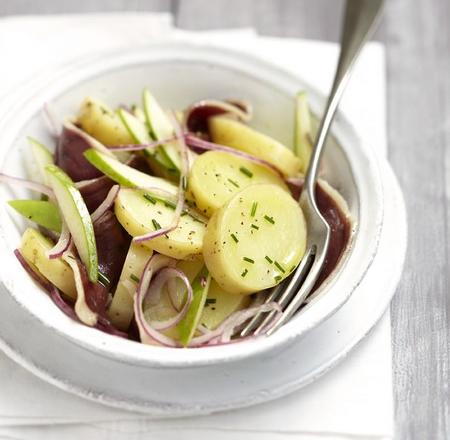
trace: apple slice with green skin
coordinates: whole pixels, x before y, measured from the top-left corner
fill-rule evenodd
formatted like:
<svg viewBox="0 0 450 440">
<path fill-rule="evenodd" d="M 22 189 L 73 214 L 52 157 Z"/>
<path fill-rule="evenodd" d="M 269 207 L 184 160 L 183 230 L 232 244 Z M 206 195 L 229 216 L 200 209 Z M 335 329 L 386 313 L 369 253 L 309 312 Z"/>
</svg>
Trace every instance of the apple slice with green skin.
<svg viewBox="0 0 450 440">
<path fill-rule="evenodd" d="M 143 105 L 145 117 L 153 137 L 156 140 L 162 140 L 170 138 L 174 136 L 174 128 L 168 117 L 155 98 L 149 91 L 148 89 L 145 89 L 143 93 Z M 174 174 L 179 175 L 181 167 L 181 161 L 178 149 L 175 145 L 169 143 L 158 148 L 159 150 L 165 158 L 172 166 L 174 170 Z"/>
<path fill-rule="evenodd" d="M 90 149 L 85 151 L 84 155 L 89 162 L 95 167 L 101 171 L 110 178 L 122 186 L 133 188 L 144 188 L 148 189 L 155 188 L 169 193 L 173 195 L 177 195 L 177 187 L 164 179 L 152 176 L 137 170 L 124 164 L 117 160 L 97 150 Z"/>
<path fill-rule="evenodd" d="M 89 279 L 93 282 L 97 282 L 98 278 L 98 261 L 95 237 L 93 225 L 90 214 L 82 197 L 79 191 L 75 186 L 73 182 L 67 174 L 55 165 L 47 165 L 46 170 L 50 186 L 52 187 L 60 209 L 69 229 L 81 260 L 85 264 Z"/>
<path fill-rule="evenodd" d="M 50 230 L 57 232 L 61 232 L 62 223 L 58 207 L 53 202 L 40 200 L 12 200 L 7 203 L 24 217 Z"/>
<path fill-rule="evenodd" d="M 188 346 L 198 326 L 205 304 L 211 282 L 211 277 L 206 267 L 204 267 L 200 272 L 192 283 L 193 297 L 191 304 L 187 313 L 183 319 L 177 326 L 179 334 L 180 343 L 184 346 Z"/>
<path fill-rule="evenodd" d="M 274 165 L 286 176 L 294 176 L 299 173 L 301 166 L 301 161 L 290 149 L 278 141 L 240 122 L 225 116 L 213 116 L 208 119 L 208 125 L 210 134 L 213 142 L 231 147 L 267 161 Z"/>
<path fill-rule="evenodd" d="M 48 184 L 47 177 L 45 170 L 46 166 L 54 163 L 54 159 L 53 155 L 44 145 L 33 138 L 27 137 L 31 148 L 32 156 L 34 163 L 37 168 L 37 172 L 39 179 L 41 183 Z"/>
<path fill-rule="evenodd" d="M 148 131 L 148 128 L 145 121 L 145 116 L 142 111 L 141 117 L 134 115 L 123 109 L 118 109 L 118 115 L 135 143 L 142 144 L 149 143 L 153 141 Z M 155 149 L 148 149 L 144 150 L 144 153 L 152 170 L 156 172 L 164 177 L 173 178 L 177 171 L 168 157 L 167 157 L 159 147 Z M 144 115 L 144 120 L 140 119 Z"/>
<path fill-rule="evenodd" d="M 133 318 L 134 312 L 133 308 L 134 302 L 134 294 L 145 266 L 149 259 L 153 255 L 153 251 L 142 244 L 131 242 L 113 298 L 110 306 L 108 310 L 108 315 L 113 325 L 123 331 L 127 331 Z"/>
<path fill-rule="evenodd" d="M 301 161 L 301 172 L 305 173 L 309 164 L 313 146 L 311 117 L 308 100 L 306 92 L 302 91 L 297 94 L 296 99 L 295 128 L 294 151 Z"/>
</svg>

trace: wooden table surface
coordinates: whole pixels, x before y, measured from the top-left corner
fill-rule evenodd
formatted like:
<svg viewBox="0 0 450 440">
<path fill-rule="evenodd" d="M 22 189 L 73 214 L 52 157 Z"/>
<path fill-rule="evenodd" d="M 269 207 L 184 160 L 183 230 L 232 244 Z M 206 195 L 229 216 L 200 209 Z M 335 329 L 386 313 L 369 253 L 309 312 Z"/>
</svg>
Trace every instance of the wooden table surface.
<svg viewBox="0 0 450 440">
<path fill-rule="evenodd" d="M 394 388 L 396 415 L 396 439 L 450 440 L 449 385 L 450 314 L 449 269 L 450 170 L 450 121 L 450 0 L 409 1 L 405 0 L 387 0 L 384 21 L 375 38 L 386 43 L 388 73 L 388 126 L 391 161 L 404 190 L 409 213 L 409 247 L 404 274 L 391 308 L 393 339 Z M 333 41 L 338 41 L 342 0 L 100 0 L 0 0 L 0 15 L 19 14 L 135 10 L 172 11 L 177 26 L 187 29 L 205 29 L 244 26 L 252 26 L 265 35 L 300 37 Z"/>
</svg>

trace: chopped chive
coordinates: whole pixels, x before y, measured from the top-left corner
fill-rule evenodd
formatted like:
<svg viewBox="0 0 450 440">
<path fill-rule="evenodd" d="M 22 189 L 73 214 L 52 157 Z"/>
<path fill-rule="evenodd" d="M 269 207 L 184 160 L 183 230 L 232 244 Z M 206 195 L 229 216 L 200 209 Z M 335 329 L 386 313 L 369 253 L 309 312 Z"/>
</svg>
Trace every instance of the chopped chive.
<svg viewBox="0 0 450 440">
<path fill-rule="evenodd" d="M 273 263 L 273 261 L 270 257 L 266 256 L 265 255 L 265 259 L 271 264 Z"/>
<path fill-rule="evenodd" d="M 249 170 L 243 166 L 238 169 L 245 175 L 250 178 L 254 177 L 253 176 L 253 173 Z"/>
<path fill-rule="evenodd" d="M 259 228 L 257 225 L 253 224 L 251 224 L 251 228 L 258 230 Z"/>
<path fill-rule="evenodd" d="M 205 301 L 205 307 L 207 307 L 211 304 L 216 304 L 216 299 L 214 298 L 207 298 Z"/>
<path fill-rule="evenodd" d="M 180 216 L 183 217 L 184 216 L 189 214 L 187 213 L 189 212 L 186 211 L 182 212 Z"/>
<path fill-rule="evenodd" d="M 148 194 L 144 194 L 143 197 L 147 200 L 153 204 L 156 204 L 157 200 L 155 198 Z"/>
<path fill-rule="evenodd" d="M 110 281 L 103 273 L 99 271 L 98 274 L 99 282 L 105 286 L 106 287 L 110 282 Z"/>
<path fill-rule="evenodd" d="M 253 217 L 255 216 L 258 204 L 257 202 L 253 202 L 251 210 L 251 214 L 249 214 Z"/>
<path fill-rule="evenodd" d="M 285 269 L 276 261 L 274 263 L 277 268 L 283 273 L 285 273 Z"/>
<path fill-rule="evenodd" d="M 254 260 L 248 257 L 243 257 L 243 260 L 252 264 L 254 264 Z"/>
<path fill-rule="evenodd" d="M 168 207 L 174 210 L 176 209 L 176 204 L 172 202 L 165 200 L 164 202 L 164 206 L 167 207 Z"/>
<path fill-rule="evenodd" d="M 245 277 L 247 275 L 248 271 L 248 269 L 246 269 L 241 273 L 241 277 Z"/>
<path fill-rule="evenodd" d="M 140 279 L 140 278 L 136 276 L 136 275 L 132 273 L 131 275 L 130 273 L 130 279 L 136 282 L 137 283 L 139 283 Z"/>
<path fill-rule="evenodd" d="M 184 176 L 182 178 L 182 186 L 183 190 L 186 190 L 187 188 L 187 178 L 188 177 Z"/>
<path fill-rule="evenodd" d="M 232 239 L 237 243 L 239 242 L 239 241 L 235 234 L 231 234 Z"/>
<path fill-rule="evenodd" d="M 156 230 L 157 230 L 161 229 L 161 225 L 154 219 L 152 219 L 152 223 L 155 229 Z"/>
<path fill-rule="evenodd" d="M 278 275 L 274 277 L 275 281 L 277 282 L 281 280 L 283 278 L 279 275 Z"/>
<path fill-rule="evenodd" d="M 239 188 L 239 184 L 231 179 L 228 178 L 227 180 L 236 187 Z"/>
<path fill-rule="evenodd" d="M 275 222 L 273 218 L 274 217 L 270 217 L 266 215 L 265 214 L 264 219 L 267 221 L 272 224 L 275 224 Z"/>
</svg>

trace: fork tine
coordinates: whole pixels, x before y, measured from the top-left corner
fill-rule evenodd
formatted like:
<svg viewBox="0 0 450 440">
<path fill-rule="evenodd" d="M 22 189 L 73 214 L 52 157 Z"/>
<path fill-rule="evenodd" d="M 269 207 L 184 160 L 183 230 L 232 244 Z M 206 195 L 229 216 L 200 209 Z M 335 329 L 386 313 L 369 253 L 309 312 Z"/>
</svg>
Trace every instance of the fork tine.
<svg viewBox="0 0 450 440">
<path fill-rule="evenodd" d="M 286 306 L 290 297 L 289 291 L 293 289 L 292 285 L 297 283 L 298 280 L 302 278 L 309 267 L 309 261 L 312 255 L 310 247 L 305 254 L 294 276 L 289 281 L 288 279 L 274 288 L 274 289 L 264 302 L 277 301 L 281 308 Z M 266 325 L 261 323 L 264 317 L 264 316 L 268 314 L 263 312 L 256 315 L 242 331 L 241 334 L 242 337 L 250 335 L 254 329 L 256 334 Z M 283 287 L 288 283 L 289 283 L 286 289 Z"/>
<path fill-rule="evenodd" d="M 290 280 L 288 285 L 279 300 L 277 302 L 283 310 L 290 302 L 294 296 L 299 284 L 303 282 L 308 275 L 313 264 L 315 253 L 315 247 L 310 247 L 301 262 L 295 274 Z M 276 313 L 277 312 L 273 311 L 265 314 L 266 315 L 258 327 L 254 332 L 255 336 L 260 335 L 275 317 Z"/>
<path fill-rule="evenodd" d="M 323 255 L 322 258 L 316 258 L 313 262 L 308 275 L 306 282 L 303 283 L 300 288 L 296 294 L 292 299 L 289 304 L 283 312 L 282 316 L 277 321 L 267 332 L 267 336 L 271 335 L 271 334 L 277 330 L 289 320 L 295 313 L 304 302 L 306 298 L 309 294 L 313 288 L 317 280 L 323 265 Z"/>
<path fill-rule="evenodd" d="M 259 324 L 265 314 L 264 312 L 260 312 L 252 318 L 248 324 L 243 329 L 240 334 L 241 337 L 245 337 L 251 334 L 254 329 L 259 326 Z M 265 297 L 264 304 L 273 301 L 277 301 L 279 296 L 281 295 L 283 290 L 283 286 L 286 284 L 286 280 L 285 280 L 274 288 L 266 298 Z"/>
</svg>

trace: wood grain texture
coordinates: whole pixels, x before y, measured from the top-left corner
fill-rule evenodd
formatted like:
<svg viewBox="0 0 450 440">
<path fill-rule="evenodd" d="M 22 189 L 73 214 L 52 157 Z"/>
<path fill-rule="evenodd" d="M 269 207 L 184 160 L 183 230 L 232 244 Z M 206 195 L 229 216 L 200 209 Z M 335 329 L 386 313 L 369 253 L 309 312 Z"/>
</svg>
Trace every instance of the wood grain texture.
<svg viewBox="0 0 450 440">
<path fill-rule="evenodd" d="M 450 38 L 450 0 L 411 1 L 407 0 L 387 0 L 384 22 L 375 37 L 386 43 L 388 62 L 388 123 L 391 161 L 404 189 L 409 215 L 409 247 L 404 275 L 391 308 L 393 340 L 394 391 L 396 407 L 396 440 L 450 440 L 449 390 L 450 312 L 449 238 L 450 224 Z M 81 12 L 123 10 L 173 11 L 177 26 L 188 29 L 205 29 L 250 26 L 267 35 L 297 37 L 337 41 L 343 0 L 48 0 L 0 0 L 0 14 Z"/>
<path fill-rule="evenodd" d="M 403 280 L 391 307 L 393 332 L 394 382 L 396 401 L 396 416 L 398 439 L 450 439 L 449 412 L 449 313 L 450 309 L 448 240 L 449 218 L 448 191 L 450 187 L 450 155 L 448 150 L 450 137 L 450 34 L 448 30 L 450 10 L 448 1 L 415 2 L 413 8 L 408 0 L 391 0 L 387 6 L 386 21 L 388 56 L 388 88 L 390 157 L 403 188 L 409 212 L 409 247 Z"/>
</svg>

